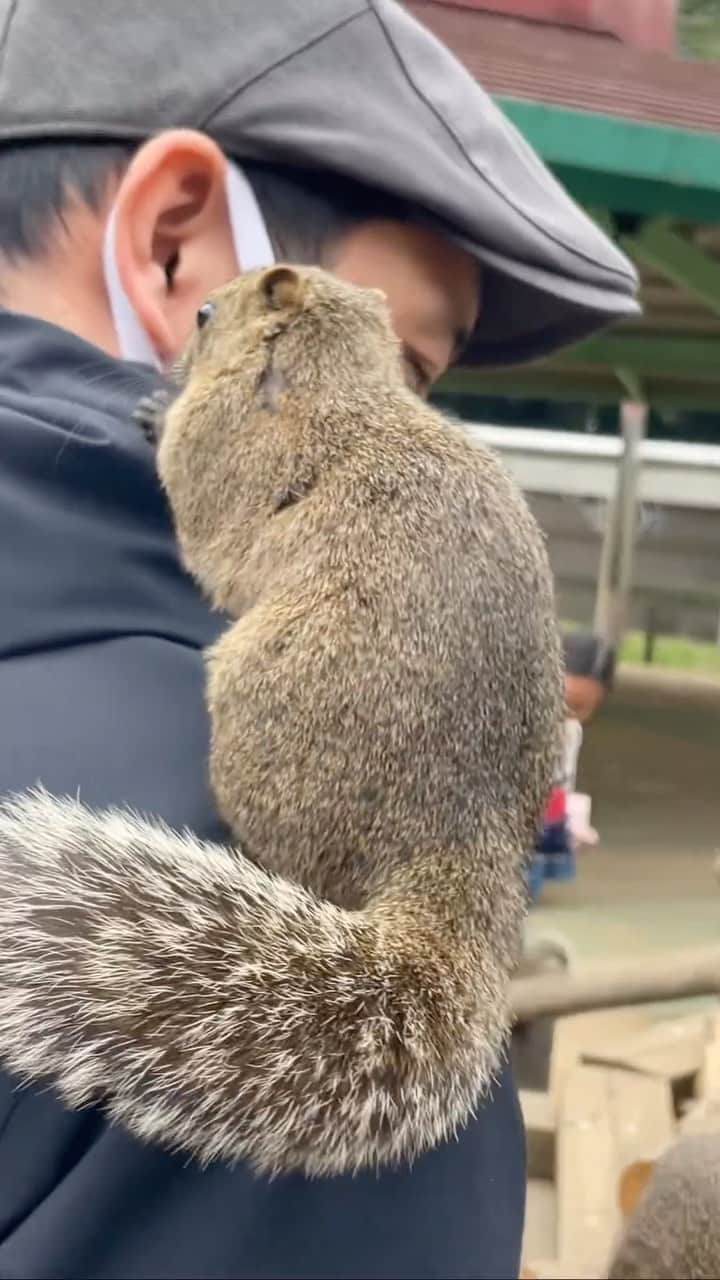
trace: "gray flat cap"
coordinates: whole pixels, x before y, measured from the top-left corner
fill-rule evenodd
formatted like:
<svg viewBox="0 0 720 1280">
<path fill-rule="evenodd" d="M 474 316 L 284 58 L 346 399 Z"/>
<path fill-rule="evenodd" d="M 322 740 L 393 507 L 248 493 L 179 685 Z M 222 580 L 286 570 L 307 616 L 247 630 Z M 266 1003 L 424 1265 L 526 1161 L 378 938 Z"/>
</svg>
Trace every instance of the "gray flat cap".
<svg viewBox="0 0 720 1280">
<path fill-rule="evenodd" d="M 486 266 L 483 313 L 473 344 L 474 358 L 491 365 L 539 356 L 636 310 L 636 276 L 630 263 L 572 201 L 485 92 L 441 44 L 393 0 L 101 0 L 0 0 L 0 143 L 41 137 L 142 139 L 165 127 L 185 126 L 205 130 L 231 155 L 334 170 L 412 201 Z"/>
</svg>

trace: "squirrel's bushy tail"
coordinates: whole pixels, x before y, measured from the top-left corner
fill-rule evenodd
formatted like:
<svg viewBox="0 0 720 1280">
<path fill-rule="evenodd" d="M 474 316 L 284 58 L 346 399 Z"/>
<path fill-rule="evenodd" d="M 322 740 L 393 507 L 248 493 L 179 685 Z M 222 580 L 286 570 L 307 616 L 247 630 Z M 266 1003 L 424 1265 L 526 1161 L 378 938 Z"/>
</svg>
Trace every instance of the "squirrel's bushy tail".
<svg viewBox="0 0 720 1280">
<path fill-rule="evenodd" d="M 71 1107 L 101 1102 L 112 1118 L 140 1137 L 186 1151 L 202 1161 L 247 1159 L 261 1172 L 336 1173 L 413 1157 L 452 1133 L 469 1115 L 497 1066 L 507 1029 L 506 970 L 488 941 L 467 941 L 440 927 L 425 904 L 422 880 L 414 871 L 415 892 L 404 906 L 399 896 L 358 912 L 344 911 L 253 865 L 240 854 L 119 811 L 96 814 L 77 803 L 36 792 L 0 803 L 0 1061 L 24 1080 L 49 1081 Z"/>
</svg>

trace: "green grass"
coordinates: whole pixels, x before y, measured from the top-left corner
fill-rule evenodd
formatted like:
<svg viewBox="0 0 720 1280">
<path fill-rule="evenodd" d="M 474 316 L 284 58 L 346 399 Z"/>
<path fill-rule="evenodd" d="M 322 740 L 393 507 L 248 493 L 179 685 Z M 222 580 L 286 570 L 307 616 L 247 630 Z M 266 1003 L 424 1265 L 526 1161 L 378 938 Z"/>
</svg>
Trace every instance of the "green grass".
<svg viewBox="0 0 720 1280">
<path fill-rule="evenodd" d="M 656 638 L 652 665 L 682 671 L 706 675 L 720 678 L 720 645 L 697 641 L 686 637 L 666 636 L 661 635 Z M 621 647 L 620 656 L 621 663 L 644 665 L 645 637 L 644 632 L 632 631 L 626 634 Z M 581 624 L 565 619 L 560 624 L 563 631 L 579 630 Z"/>
<path fill-rule="evenodd" d="M 677 22 L 677 31 L 680 50 L 685 56 L 715 60 L 720 58 L 720 11 L 717 0 L 681 0 Z"/>
<path fill-rule="evenodd" d="M 652 665 L 684 671 L 720 676 L 720 645 L 700 642 L 681 637 L 667 636 L 658 636 L 655 643 Z M 621 650 L 621 661 L 636 664 L 644 662 L 644 635 L 639 632 L 630 632 L 625 637 Z"/>
</svg>

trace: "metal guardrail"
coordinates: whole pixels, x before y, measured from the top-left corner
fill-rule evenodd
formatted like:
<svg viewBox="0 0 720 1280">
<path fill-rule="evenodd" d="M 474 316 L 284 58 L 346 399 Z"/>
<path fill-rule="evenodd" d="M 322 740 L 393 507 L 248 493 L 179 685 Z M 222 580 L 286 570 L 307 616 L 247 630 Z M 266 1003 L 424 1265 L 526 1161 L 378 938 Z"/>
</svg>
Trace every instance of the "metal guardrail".
<svg viewBox="0 0 720 1280">
<path fill-rule="evenodd" d="M 623 451 L 623 440 L 618 437 L 501 426 L 485 423 L 467 423 L 466 427 L 477 441 L 497 450 L 523 489 L 531 493 L 610 500 L 615 492 L 618 465 Z M 644 504 L 720 511 L 720 446 L 649 440 L 640 443 L 639 502 Z"/>
<path fill-rule="evenodd" d="M 720 635 L 720 447 L 643 439 L 637 445 L 638 464 L 631 570 L 625 592 L 626 622 L 652 632 L 655 627 L 711 640 Z M 571 618 L 576 608 L 586 612 L 588 591 L 595 597 L 596 626 L 603 595 L 603 569 L 608 522 L 612 519 L 624 449 L 622 438 L 476 423 L 466 424 L 475 440 L 497 451 L 526 494 L 546 534 L 561 599 Z"/>
</svg>

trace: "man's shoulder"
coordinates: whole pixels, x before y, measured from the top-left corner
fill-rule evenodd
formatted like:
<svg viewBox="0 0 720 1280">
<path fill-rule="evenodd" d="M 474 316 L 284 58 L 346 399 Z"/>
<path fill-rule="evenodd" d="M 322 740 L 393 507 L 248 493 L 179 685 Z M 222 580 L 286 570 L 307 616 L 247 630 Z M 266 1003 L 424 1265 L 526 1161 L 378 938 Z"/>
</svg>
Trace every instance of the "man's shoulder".
<svg viewBox="0 0 720 1280">
<path fill-rule="evenodd" d="M 474 1277 L 478 1280 L 508 1280 L 518 1274 L 525 1198 L 524 1139 L 516 1095 L 508 1070 L 504 1068 L 490 1096 L 478 1106 L 477 1114 L 455 1138 L 423 1156 L 412 1166 L 334 1178 L 256 1178 L 246 1165 L 200 1167 L 159 1148 L 143 1146 L 121 1130 L 107 1125 L 100 1111 L 68 1112 L 46 1091 L 17 1091 L 0 1075 L 0 1185 L 9 1191 L 0 1201 L 0 1270 L 9 1274 L 110 1277 L 174 1276 L 184 1280 L 196 1277 L 306 1276 L 336 1278 Z M 8 1119 L 2 1108 L 6 1091 L 12 1113 Z"/>
<path fill-rule="evenodd" d="M 218 635 L 221 625 L 179 563 L 170 517 L 158 485 L 151 450 L 125 426 L 89 406 L 78 408 L 76 425 L 67 401 L 58 402 L 56 414 L 47 400 L 23 387 L 19 391 L 0 381 L 0 595 L 4 601 L 0 646 L 0 696 L 5 730 L 0 743 L 0 794 L 42 782 L 52 793 L 80 794 L 91 804 L 128 804 L 177 824 L 195 826 L 204 837 L 220 832 L 206 781 L 208 742 L 202 649 Z"/>
</svg>

